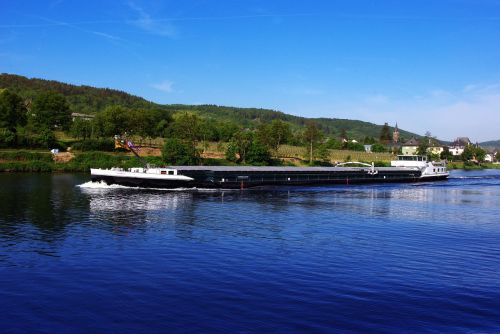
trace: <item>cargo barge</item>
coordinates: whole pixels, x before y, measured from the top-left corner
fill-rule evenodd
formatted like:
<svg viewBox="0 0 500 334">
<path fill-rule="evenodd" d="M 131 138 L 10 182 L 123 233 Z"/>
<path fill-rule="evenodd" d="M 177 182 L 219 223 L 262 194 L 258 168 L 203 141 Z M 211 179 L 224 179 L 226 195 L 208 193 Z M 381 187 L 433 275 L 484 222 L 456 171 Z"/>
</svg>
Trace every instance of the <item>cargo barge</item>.
<svg viewBox="0 0 500 334">
<path fill-rule="evenodd" d="M 115 184 L 133 187 L 156 188 L 165 188 L 169 189 L 182 188 L 235 189 L 241 189 L 261 187 L 292 186 L 322 186 L 340 184 L 346 185 L 353 184 L 386 183 L 401 183 L 444 180 L 449 176 L 445 163 L 427 161 L 424 156 L 402 156 L 391 162 L 391 167 L 376 167 L 372 165 L 357 163 L 340 164 L 334 167 L 265 167 L 243 166 L 174 166 L 162 168 L 139 167 L 126 170 L 120 168 L 102 169 L 91 169 L 91 179 L 95 182 L 104 182 L 110 185 Z M 349 167 L 349 165 L 356 164 L 360 167 Z"/>
</svg>

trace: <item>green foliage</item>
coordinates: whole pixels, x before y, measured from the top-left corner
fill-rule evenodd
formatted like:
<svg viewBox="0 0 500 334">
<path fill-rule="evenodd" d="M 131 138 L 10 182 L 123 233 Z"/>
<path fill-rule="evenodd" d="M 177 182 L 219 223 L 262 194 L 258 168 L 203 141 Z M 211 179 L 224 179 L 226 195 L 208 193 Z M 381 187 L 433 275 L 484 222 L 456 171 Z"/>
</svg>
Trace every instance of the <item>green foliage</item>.
<svg viewBox="0 0 500 334">
<path fill-rule="evenodd" d="M 239 162 L 237 161 L 241 158 L 238 155 L 239 148 L 237 142 L 235 141 L 231 141 L 228 145 L 225 154 L 226 161 L 227 160 L 231 162 Z"/>
<path fill-rule="evenodd" d="M 31 152 L 23 150 L 18 151 L 4 151 L 0 152 L 0 160 L 11 161 L 35 161 L 52 162 L 52 154 L 48 153 Z"/>
<path fill-rule="evenodd" d="M 56 139 L 54 133 L 54 132 L 49 129 L 45 128 L 40 133 L 37 139 L 38 139 L 38 143 L 40 147 L 43 147 L 48 149 L 52 148 L 56 148 Z"/>
<path fill-rule="evenodd" d="M 391 140 L 391 134 L 390 129 L 388 125 L 388 123 L 384 123 L 384 124 L 381 130 L 379 138 L 381 143 L 383 143 L 388 144 Z"/>
<path fill-rule="evenodd" d="M 85 151 L 114 151 L 114 140 L 113 140 L 109 138 L 101 138 L 99 139 L 86 139 L 82 141 L 74 143 L 72 146 L 73 151 L 74 150 Z"/>
<path fill-rule="evenodd" d="M 321 160 L 319 161 L 330 163 L 330 152 L 328 146 L 325 144 L 323 144 L 319 146 L 316 152 L 316 156 Z"/>
<path fill-rule="evenodd" d="M 464 149 L 464 150 L 461 156 L 463 161 L 471 161 L 484 162 L 484 160 L 486 153 L 481 147 L 474 145 L 467 145 Z"/>
<path fill-rule="evenodd" d="M 251 143 L 246 156 L 246 162 L 250 164 L 265 165 L 269 165 L 272 160 L 269 150 L 265 145 L 255 140 L 251 142 Z"/>
<path fill-rule="evenodd" d="M 237 163 L 246 162 L 247 153 L 250 147 L 253 140 L 253 136 L 252 132 L 248 131 L 241 131 L 236 133 L 229 143 L 226 153 L 226 157 L 229 161 L 233 161 Z"/>
<path fill-rule="evenodd" d="M 327 149 L 334 149 L 338 150 L 342 149 L 342 142 L 337 140 L 333 138 L 329 138 L 324 144 Z"/>
<path fill-rule="evenodd" d="M 91 137 L 92 133 L 92 129 L 93 125 L 92 121 L 86 120 L 80 118 L 76 118 L 72 123 L 70 128 L 70 132 L 73 137 L 78 138 L 86 139 Z"/>
<path fill-rule="evenodd" d="M 192 143 L 175 138 L 171 138 L 166 140 L 162 150 L 162 157 L 165 162 L 170 164 L 177 165 L 195 165 L 199 164 L 201 160 L 199 151 L 196 148 Z"/>
<path fill-rule="evenodd" d="M 184 112 L 186 113 L 177 114 L 174 120 L 170 127 L 169 131 L 171 136 L 178 139 L 191 142 L 194 146 L 197 141 L 202 138 L 201 125 L 202 125 L 200 117 L 196 114 Z"/>
<path fill-rule="evenodd" d="M 124 133 L 129 129 L 129 119 L 126 114 L 130 110 L 124 107 L 116 106 L 108 106 L 105 110 L 98 114 L 96 116 L 93 121 L 94 122 L 96 134 L 99 136 L 110 137 Z"/>
<path fill-rule="evenodd" d="M 346 149 L 354 151 L 365 151 L 364 145 L 359 143 L 352 142 L 348 142 L 346 146 Z"/>
<path fill-rule="evenodd" d="M 423 138 L 425 139 L 421 140 L 419 145 L 417 148 L 417 155 L 427 156 L 429 147 L 429 143 L 427 139 L 428 138 Z"/>
<path fill-rule="evenodd" d="M 96 88 L 87 86 L 76 86 L 54 81 L 35 79 L 29 79 L 18 75 L 0 74 L 0 87 L 5 87 L 19 95 L 24 99 L 32 99 L 41 92 L 54 91 L 64 94 L 73 112 L 99 114 L 108 106 L 115 105 L 136 110 L 160 110 L 171 113 L 186 112 L 196 113 L 201 117 L 210 118 L 216 120 L 218 124 L 235 124 L 240 127 L 254 129 L 260 124 L 267 123 L 277 119 L 290 124 L 291 130 L 296 133 L 287 143 L 297 145 L 300 141 L 297 135 L 309 120 L 305 118 L 286 114 L 273 110 L 254 108 L 240 108 L 211 105 L 160 105 L 149 102 L 141 98 L 117 90 Z M 365 136 L 378 137 L 381 131 L 382 126 L 360 121 L 341 119 L 319 118 L 310 120 L 317 122 L 321 131 L 330 136 L 340 133 L 343 128 L 347 139 L 347 133 L 354 138 L 364 138 Z M 234 126 L 232 129 L 219 127 L 221 131 L 219 140 L 228 141 L 234 133 Z M 404 130 L 400 130 L 401 138 L 421 137 Z"/>
<path fill-rule="evenodd" d="M 454 157 L 452 153 L 450 152 L 448 147 L 446 146 L 445 146 L 440 154 L 440 159 L 445 160 L 453 160 Z"/>
<path fill-rule="evenodd" d="M 376 142 L 375 138 L 367 136 L 364 139 L 363 143 L 367 145 L 372 145 L 376 143 Z"/>
<path fill-rule="evenodd" d="M 314 158 L 314 149 L 323 137 L 323 133 L 322 132 L 318 127 L 316 123 L 312 122 L 308 123 L 304 132 L 303 135 L 304 140 L 309 150 L 309 163 L 312 163 Z"/>
<path fill-rule="evenodd" d="M 5 128 L 9 130 L 13 133 L 17 132 L 16 131 L 16 126 L 24 126 L 26 123 L 26 115 L 27 111 L 22 98 L 16 94 L 12 93 L 8 90 L 2 90 L 0 93 L 0 128 Z"/>
<path fill-rule="evenodd" d="M 260 125 L 257 131 L 257 136 L 258 140 L 269 148 L 274 150 L 278 149 L 280 145 L 287 143 L 292 134 L 290 128 L 289 124 L 278 119 L 275 119 L 269 123 L 265 123 Z"/>
<path fill-rule="evenodd" d="M 387 152 L 387 150 L 384 145 L 383 145 L 379 143 L 376 143 L 371 146 L 371 151 L 375 153 L 380 153 Z"/>
<path fill-rule="evenodd" d="M 61 94 L 51 91 L 43 92 L 37 95 L 33 101 L 33 104 L 31 110 L 33 125 L 38 128 L 52 129 L 56 127 L 67 129 L 71 122 L 71 112 L 65 97 Z"/>
<path fill-rule="evenodd" d="M 0 147 L 11 147 L 15 145 L 16 139 L 15 133 L 10 130 L 6 128 L 0 128 Z"/>
</svg>

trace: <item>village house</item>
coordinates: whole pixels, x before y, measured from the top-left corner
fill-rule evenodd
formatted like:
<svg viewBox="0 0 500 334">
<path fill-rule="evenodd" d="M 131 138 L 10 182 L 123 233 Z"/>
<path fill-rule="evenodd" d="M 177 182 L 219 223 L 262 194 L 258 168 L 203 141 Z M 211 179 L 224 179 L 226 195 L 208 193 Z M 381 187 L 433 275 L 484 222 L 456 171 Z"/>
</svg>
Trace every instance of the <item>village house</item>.
<svg viewBox="0 0 500 334">
<path fill-rule="evenodd" d="M 454 156 L 460 156 L 468 145 L 471 145 L 471 142 L 468 137 L 458 137 L 449 147 L 449 149 L 450 153 Z"/>
<path fill-rule="evenodd" d="M 85 114 L 73 112 L 74 113 L 71 113 L 72 120 L 74 123 L 75 119 L 80 119 L 88 121 L 92 120 L 95 116 L 96 115 L 86 114 Z"/>
<path fill-rule="evenodd" d="M 414 137 L 412 137 L 412 138 L 402 144 L 401 150 L 403 155 L 416 155 L 417 153 L 418 148 L 420 144 L 419 140 Z"/>
</svg>

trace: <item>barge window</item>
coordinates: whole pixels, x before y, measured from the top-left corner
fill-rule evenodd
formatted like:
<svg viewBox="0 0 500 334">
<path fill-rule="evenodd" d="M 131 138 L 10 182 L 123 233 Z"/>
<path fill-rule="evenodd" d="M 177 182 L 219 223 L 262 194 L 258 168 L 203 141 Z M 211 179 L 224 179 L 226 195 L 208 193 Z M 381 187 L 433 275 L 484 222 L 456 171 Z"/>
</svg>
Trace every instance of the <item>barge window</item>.
<svg viewBox="0 0 500 334">
<path fill-rule="evenodd" d="M 174 171 L 168 171 L 169 176 L 170 175 L 174 175 Z"/>
<path fill-rule="evenodd" d="M 161 174 L 164 174 L 162 175 L 166 174 L 166 171 L 161 171 Z"/>
</svg>

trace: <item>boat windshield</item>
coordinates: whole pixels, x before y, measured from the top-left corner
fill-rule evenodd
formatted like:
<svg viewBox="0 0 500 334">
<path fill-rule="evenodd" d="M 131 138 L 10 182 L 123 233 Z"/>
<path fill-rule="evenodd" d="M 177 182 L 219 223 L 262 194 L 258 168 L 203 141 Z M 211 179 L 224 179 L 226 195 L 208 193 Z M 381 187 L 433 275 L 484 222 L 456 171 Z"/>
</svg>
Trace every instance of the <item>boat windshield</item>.
<svg viewBox="0 0 500 334">
<path fill-rule="evenodd" d="M 398 160 L 403 161 L 426 161 L 426 157 L 422 156 L 408 155 L 399 155 L 398 158 Z"/>
</svg>

